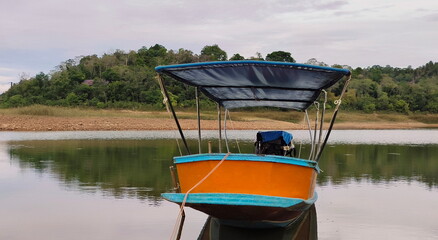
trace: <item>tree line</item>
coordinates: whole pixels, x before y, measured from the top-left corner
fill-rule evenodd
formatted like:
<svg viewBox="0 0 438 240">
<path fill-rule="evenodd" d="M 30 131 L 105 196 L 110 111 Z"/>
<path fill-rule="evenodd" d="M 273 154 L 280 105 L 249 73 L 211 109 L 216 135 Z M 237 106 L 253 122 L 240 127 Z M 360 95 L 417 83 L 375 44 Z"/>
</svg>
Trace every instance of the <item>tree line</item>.
<svg viewBox="0 0 438 240">
<path fill-rule="evenodd" d="M 229 57 L 227 53 L 217 45 L 206 45 L 198 55 L 187 49 L 170 50 L 161 45 L 157 44 L 150 47 L 143 47 L 135 51 L 126 52 L 119 50 L 99 56 L 95 55 L 83 56 L 63 62 L 48 74 L 42 72 L 33 77 L 21 79 L 19 83 L 15 84 L 7 91 L 0 96 L 0 107 L 17 107 L 35 104 L 58 106 L 86 106 L 100 108 L 132 108 L 137 109 L 154 108 L 163 109 L 161 92 L 157 83 L 154 68 L 159 65 L 178 64 L 211 61 L 244 60 L 246 59 L 287 62 L 296 62 L 291 53 L 283 51 L 275 51 L 263 57 L 259 52 L 248 59 L 237 53 Z M 374 66 L 363 68 L 337 64 L 330 66 L 337 68 L 348 68 L 352 73 L 352 79 L 349 89 L 344 97 L 343 104 L 344 108 L 370 113 L 376 111 L 385 111 L 406 113 L 413 112 L 419 112 L 438 113 L 438 63 L 431 61 L 417 68 L 400 68 L 388 66 Z M 193 87 L 187 86 L 171 79 L 166 79 L 171 99 L 174 105 L 179 108 L 190 108 L 195 106 Z M 328 90 L 329 100 L 334 100 L 341 90 L 341 84 L 336 84 Z M 214 108 L 214 104 L 204 96 L 201 99 L 201 107 Z M 313 58 L 308 60 L 306 64 L 329 66 Z"/>
</svg>

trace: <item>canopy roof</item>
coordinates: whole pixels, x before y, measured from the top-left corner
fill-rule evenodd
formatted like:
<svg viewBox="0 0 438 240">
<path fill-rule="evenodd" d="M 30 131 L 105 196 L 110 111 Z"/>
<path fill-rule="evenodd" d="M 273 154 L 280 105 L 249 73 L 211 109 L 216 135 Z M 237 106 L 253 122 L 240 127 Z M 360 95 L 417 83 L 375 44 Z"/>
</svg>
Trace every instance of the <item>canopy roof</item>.
<svg viewBox="0 0 438 240">
<path fill-rule="evenodd" d="M 350 74 L 350 70 L 291 63 L 259 61 L 224 61 L 222 62 L 210 62 L 163 66 L 159 66 L 154 69 L 159 73 L 162 73 L 187 84 L 198 87 L 205 95 L 227 109 L 246 107 L 257 107 L 261 106 L 287 108 L 299 110 L 305 110 L 317 99 L 323 89 L 330 87 L 343 77 Z"/>
</svg>

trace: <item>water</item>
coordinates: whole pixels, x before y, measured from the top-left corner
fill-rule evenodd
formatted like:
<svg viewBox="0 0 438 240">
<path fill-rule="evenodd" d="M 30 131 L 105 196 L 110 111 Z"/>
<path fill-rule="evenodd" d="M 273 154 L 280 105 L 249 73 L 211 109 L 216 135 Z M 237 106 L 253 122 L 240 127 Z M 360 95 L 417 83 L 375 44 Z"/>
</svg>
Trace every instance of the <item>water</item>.
<svg viewBox="0 0 438 240">
<path fill-rule="evenodd" d="M 162 200 L 159 195 L 172 187 L 168 168 L 174 155 L 180 155 L 172 131 L 127 131 L 123 132 L 45 132 L 35 133 L 1 132 L 0 140 L 0 239 L 169 239 L 178 211 L 178 206 Z M 325 171 L 318 176 L 317 190 L 319 198 L 316 204 L 318 239 L 438 239 L 438 130 L 409 130 L 363 131 L 335 131 L 321 161 L 320 167 Z M 205 214 L 188 209 L 182 239 L 197 239 L 207 219 Z M 252 152 L 255 131 L 229 131 L 230 138 L 238 136 L 242 152 Z M 295 141 L 303 139 L 302 154 L 308 154 L 308 131 L 294 131 Z M 189 142 L 194 152 L 197 148 L 196 132 L 188 132 Z M 203 138 L 213 138 L 217 133 L 206 130 Z M 234 141 L 231 148 L 236 151 Z"/>
</svg>

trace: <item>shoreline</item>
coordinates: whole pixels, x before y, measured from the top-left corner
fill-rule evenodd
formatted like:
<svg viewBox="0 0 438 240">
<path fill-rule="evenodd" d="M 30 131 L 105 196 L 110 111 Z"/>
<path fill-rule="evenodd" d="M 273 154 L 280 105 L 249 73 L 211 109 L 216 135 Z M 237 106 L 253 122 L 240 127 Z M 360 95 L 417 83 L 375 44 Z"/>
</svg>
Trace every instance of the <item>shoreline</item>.
<svg viewBox="0 0 438 240">
<path fill-rule="evenodd" d="M 14 115 L 0 115 L 0 132 L 5 131 L 115 131 L 138 130 L 175 130 L 176 126 L 173 119 L 163 118 L 146 118 L 124 117 L 70 117 L 48 116 Z M 395 129 L 419 129 L 438 128 L 438 124 L 428 124 L 415 121 L 404 122 L 388 121 L 354 121 L 350 122 L 342 121 L 338 121 L 332 128 L 338 130 L 372 130 Z M 228 122 L 227 126 L 229 130 L 256 130 L 260 129 L 279 130 L 303 130 L 308 128 L 304 124 L 294 123 L 284 121 L 264 119 L 258 119 L 256 120 L 246 120 L 232 121 Z M 184 130 L 193 130 L 197 129 L 197 119 L 179 119 L 181 126 Z M 205 130 L 218 130 L 218 120 L 201 120 L 201 127 Z M 328 127 L 328 122 L 324 125 Z"/>
</svg>

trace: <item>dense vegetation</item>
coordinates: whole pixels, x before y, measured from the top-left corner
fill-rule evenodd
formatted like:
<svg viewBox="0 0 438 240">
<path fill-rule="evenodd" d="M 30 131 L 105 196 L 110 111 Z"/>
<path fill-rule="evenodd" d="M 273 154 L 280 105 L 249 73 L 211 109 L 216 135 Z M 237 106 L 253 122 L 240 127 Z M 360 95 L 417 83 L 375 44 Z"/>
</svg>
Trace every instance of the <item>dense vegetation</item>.
<svg viewBox="0 0 438 240">
<path fill-rule="evenodd" d="M 217 45 L 205 46 L 199 55 L 185 49 L 169 50 L 162 46 L 157 44 L 149 48 L 143 47 L 137 51 L 126 52 L 118 50 L 111 54 L 83 56 L 65 61 L 49 74 L 41 73 L 28 79 L 23 79 L 0 96 L 0 106 L 7 107 L 16 107 L 37 104 L 65 106 L 88 106 L 100 108 L 162 108 L 162 98 L 156 79 L 155 67 L 159 65 L 176 64 L 211 61 L 242 60 L 246 58 L 237 53 L 230 57 Z M 359 67 L 354 69 L 345 65 L 335 65 L 331 67 L 348 68 L 353 72 L 352 81 L 349 90 L 344 98 L 345 108 L 352 110 L 358 110 L 368 113 L 376 111 L 391 111 L 404 113 L 415 112 L 423 112 L 438 113 L 438 63 L 432 61 L 415 69 L 411 67 L 402 68 L 375 66 L 364 68 Z M 171 100 L 178 108 L 194 107 L 194 89 L 166 78 L 169 83 L 168 89 L 171 94 Z M 276 51 L 266 55 L 266 60 L 275 61 L 295 62 L 290 52 Z M 342 91 L 339 84 L 332 87 L 329 92 L 329 97 L 331 101 Z M 305 63 L 326 66 L 328 65 L 315 59 L 310 59 Z M 204 97 L 201 103 L 204 107 L 213 107 L 214 105 Z M 260 53 L 256 53 L 252 60 L 265 60 Z"/>
</svg>

